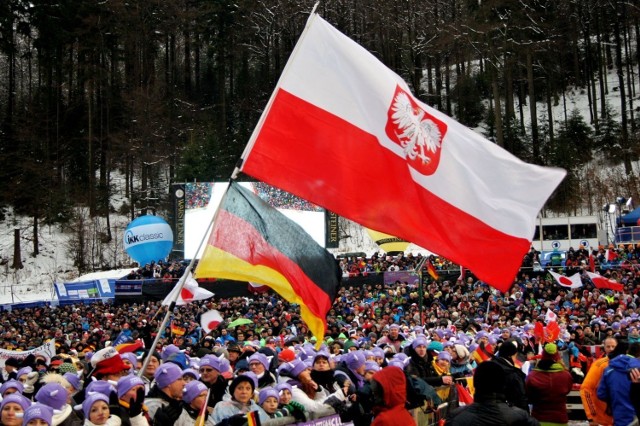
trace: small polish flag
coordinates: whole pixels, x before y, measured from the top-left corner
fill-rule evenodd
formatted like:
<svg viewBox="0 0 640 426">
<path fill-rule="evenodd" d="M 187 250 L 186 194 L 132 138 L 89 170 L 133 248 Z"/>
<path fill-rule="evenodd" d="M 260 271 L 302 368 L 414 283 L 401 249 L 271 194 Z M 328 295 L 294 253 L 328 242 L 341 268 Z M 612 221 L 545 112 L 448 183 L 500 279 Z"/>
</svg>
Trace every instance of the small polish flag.
<svg viewBox="0 0 640 426">
<path fill-rule="evenodd" d="M 212 330 L 216 329 L 223 320 L 222 316 L 220 314 L 217 310 L 210 310 L 201 315 L 201 325 L 203 330 L 208 333 Z"/>
</svg>

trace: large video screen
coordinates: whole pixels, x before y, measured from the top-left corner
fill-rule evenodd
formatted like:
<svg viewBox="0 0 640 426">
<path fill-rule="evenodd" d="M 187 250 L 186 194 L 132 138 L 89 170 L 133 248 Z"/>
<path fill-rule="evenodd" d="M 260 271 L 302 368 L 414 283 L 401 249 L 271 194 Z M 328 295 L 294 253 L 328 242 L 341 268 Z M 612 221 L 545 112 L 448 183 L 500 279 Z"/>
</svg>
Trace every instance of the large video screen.
<svg viewBox="0 0 640 426">
<path fill-rule="evenodd" d="M 206 245 L 206 240 L 198 253 L 197 251 L 202 239 L 208 237 L 204 234 L 228 186 L 228 182 L 200 182 L 185 184 L 184 245 L 184 257 L 189 260 L 195 256 L 200 259 Z M 307 201 L 279 189 L 260 182 L 242 182 L 241 185 L 247 188 L 301 226 L 315 241 L 323 247 L 325 246 L 325 224 L 324 220 L 325 214 L 323 209 Z"/>
</svg>

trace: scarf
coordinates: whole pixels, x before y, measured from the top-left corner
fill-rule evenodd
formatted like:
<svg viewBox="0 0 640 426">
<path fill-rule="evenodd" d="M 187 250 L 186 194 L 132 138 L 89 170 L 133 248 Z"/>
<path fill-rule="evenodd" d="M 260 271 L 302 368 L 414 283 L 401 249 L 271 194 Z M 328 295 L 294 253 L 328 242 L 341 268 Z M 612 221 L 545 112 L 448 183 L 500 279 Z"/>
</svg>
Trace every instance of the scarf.
<svg viewBox="0 0 640 426">
<path fill-rule="evenodd" d="M 432 361 L 432 365 L 434 369 L 434 370 L 438 376 L 450 375 L 449 374 L 449 368 L 442 368 L 438 365 L 436 360 L 435 359 Z"/>
</svg>

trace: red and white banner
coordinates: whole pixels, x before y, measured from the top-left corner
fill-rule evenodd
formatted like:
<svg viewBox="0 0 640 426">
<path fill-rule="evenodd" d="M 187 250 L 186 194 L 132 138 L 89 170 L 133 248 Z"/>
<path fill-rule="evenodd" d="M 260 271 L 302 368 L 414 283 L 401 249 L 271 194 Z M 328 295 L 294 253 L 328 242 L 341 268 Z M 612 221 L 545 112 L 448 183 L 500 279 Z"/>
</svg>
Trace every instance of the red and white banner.
<svg viewBox="0 0 640 426">
<path fill-rule="evenodd" d="M 601 289 L 608 289 L 616 291 L 624 291 L 624 286 L 616 281 L 591 272 L 586 272 L 596 288 Z"/>
<path fill-rule="evenodd" d="M 525 163 L 475 132 L 416 99 L 402 79 L 362 47 L 341 33 L 317 15 L 313 13 L 244 152 L 241 171 L 297 195 L 364 226 L 405 239 L 471 269 L 480 278 L 504 292 L 510 287 L 524 255 L 530 248 L 538 212 L 566 174 L 563 170 L 547 168 Z"/>
<path fill-rule="evenodd" d="M 583 286 L 582 280 L 580 274 L 581 273 L 575 273 L 570 277 L 564 276 L 566 275 L 561 275 L 552 271 L 548 271 L 554 278 L 559 285 L 568 289 L 577 289 Z"/>
</svg>

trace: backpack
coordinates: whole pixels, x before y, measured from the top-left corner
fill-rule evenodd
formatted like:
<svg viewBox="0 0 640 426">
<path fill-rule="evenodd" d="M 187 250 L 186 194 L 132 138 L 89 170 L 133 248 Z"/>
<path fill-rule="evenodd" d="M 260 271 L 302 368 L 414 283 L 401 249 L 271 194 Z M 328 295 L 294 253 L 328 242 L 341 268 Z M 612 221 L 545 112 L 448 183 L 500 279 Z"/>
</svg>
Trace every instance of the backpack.
<svg viewBox="0 0 640 426">
<path fill-rule="evenodd" d="M 409 410 L 416 408 L 423 407 L 428 402 L 430 406 L 436 407 L 443 402 L 436 392 L 435 388 L 422 379 L 409 375 L 405 373 L 406 379 L 406 386 L 407 398 L 405 408 Z"/>
</svg>

